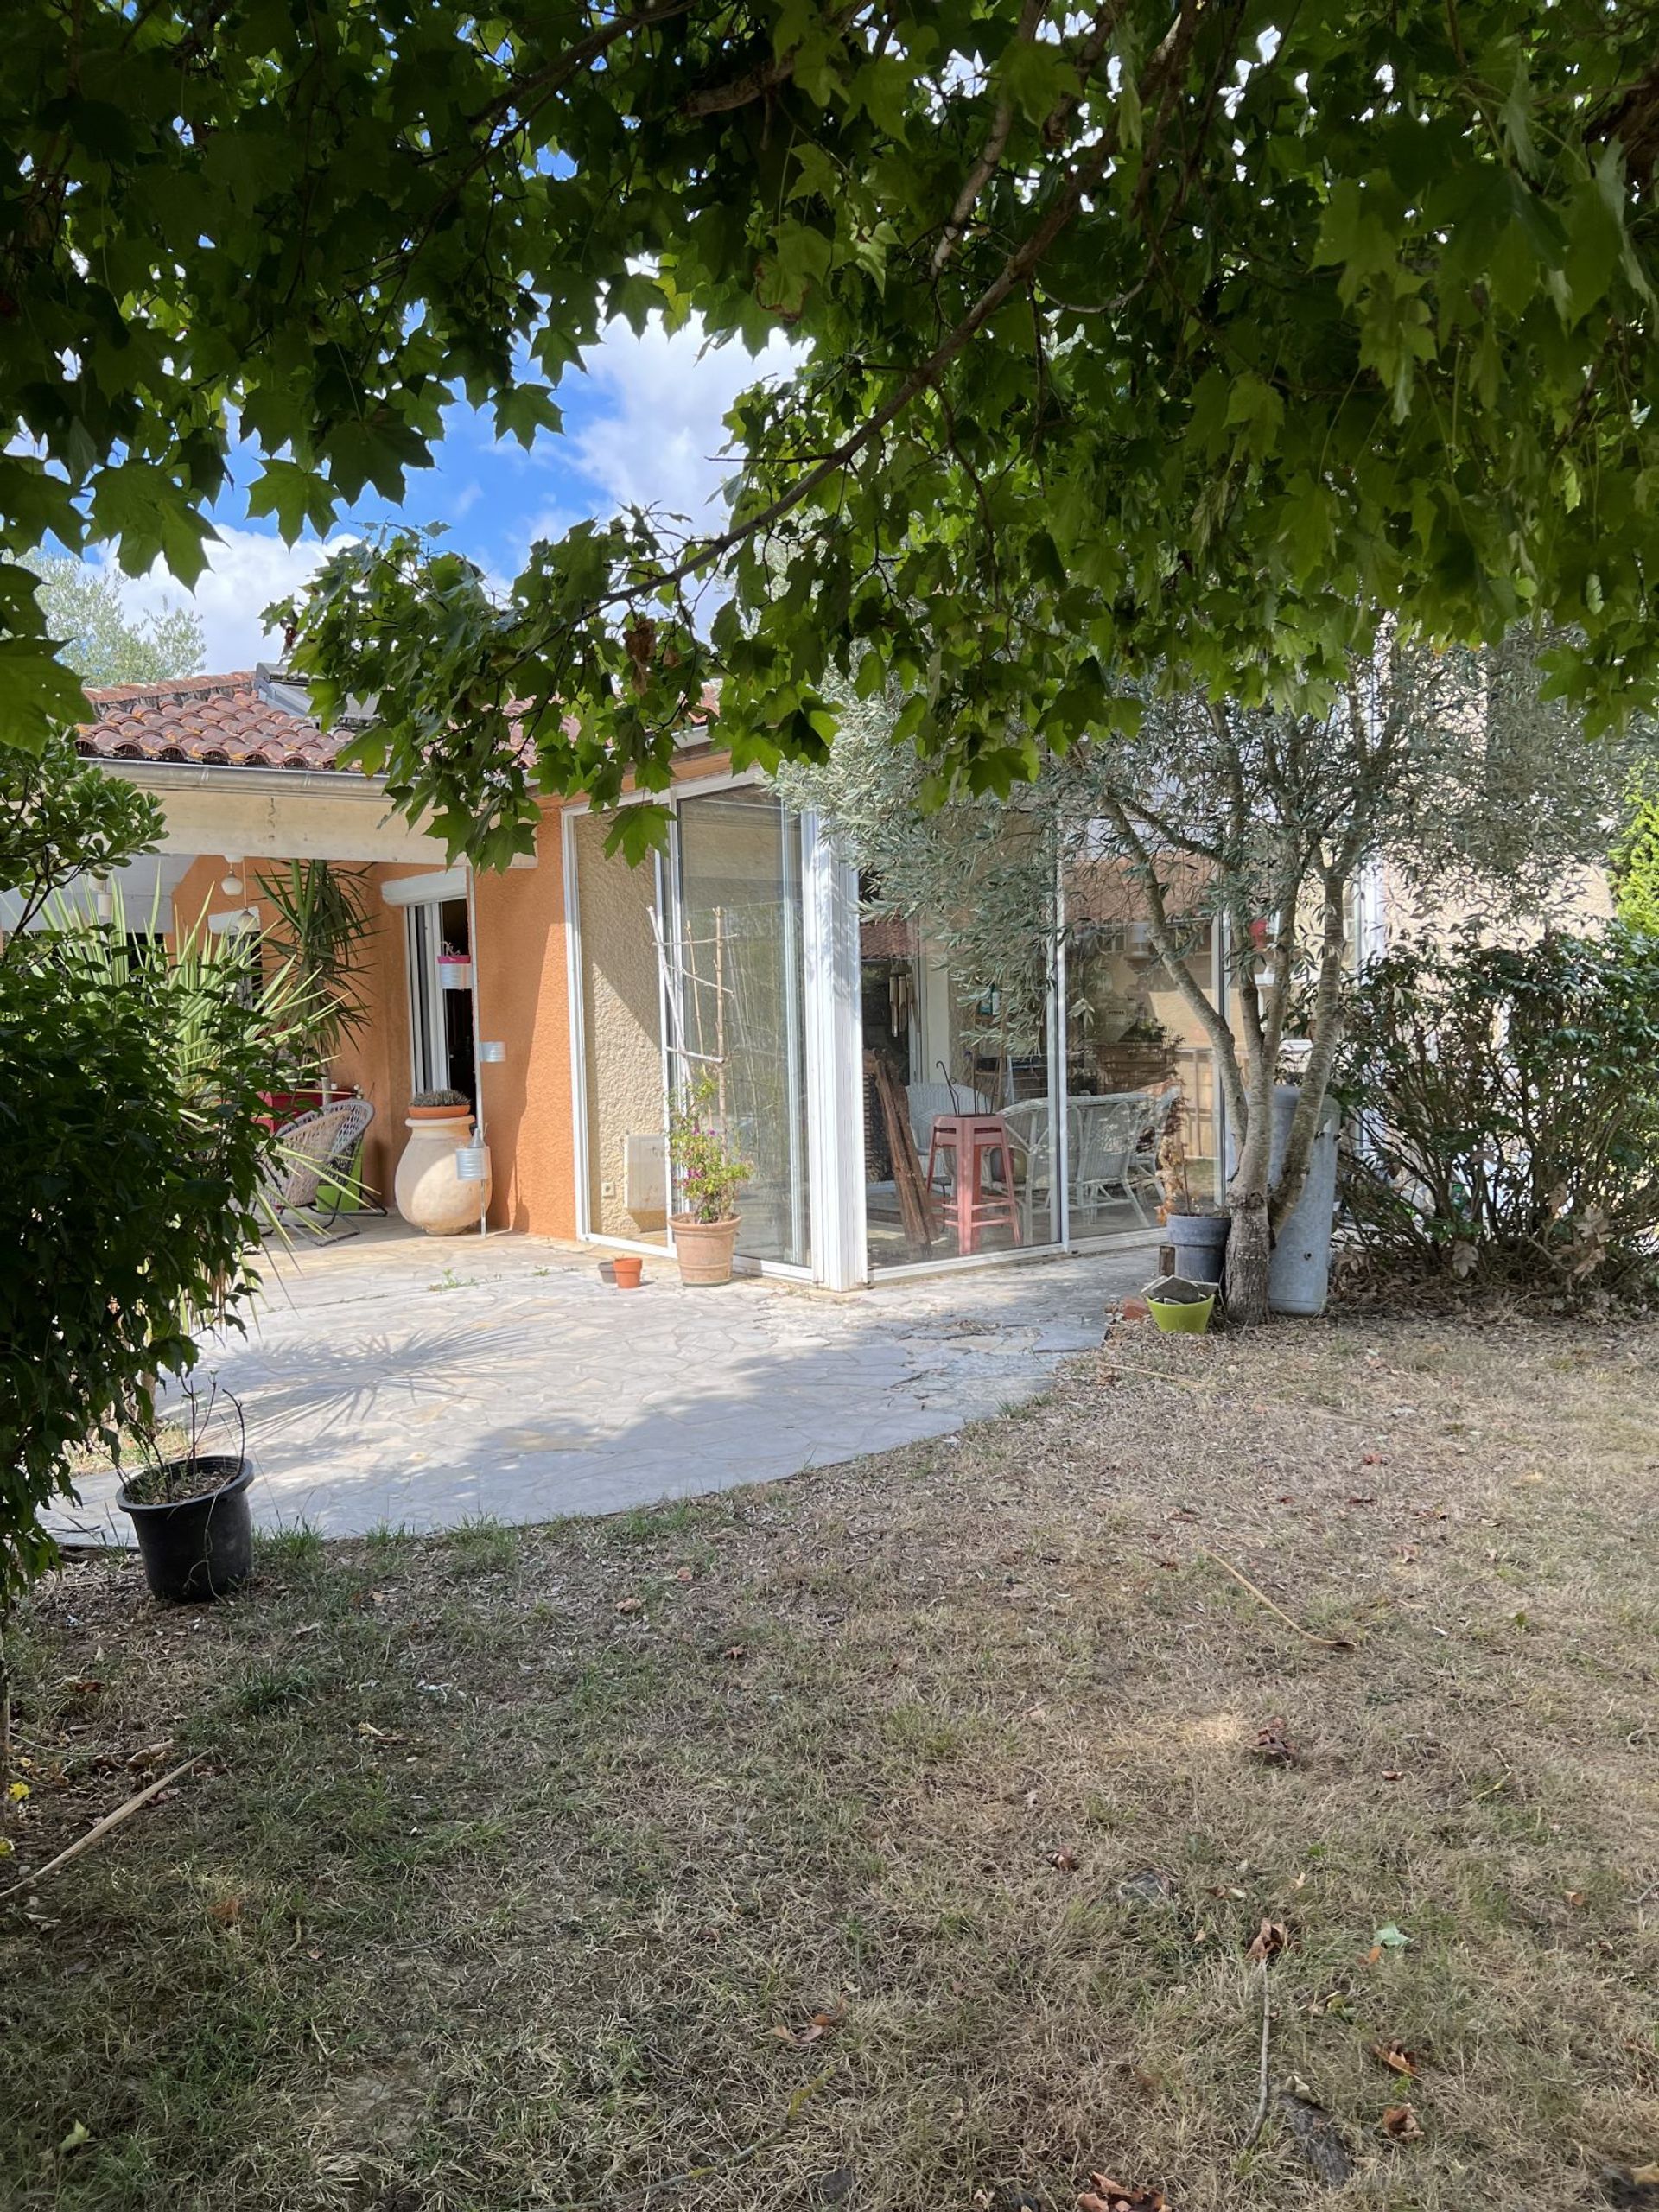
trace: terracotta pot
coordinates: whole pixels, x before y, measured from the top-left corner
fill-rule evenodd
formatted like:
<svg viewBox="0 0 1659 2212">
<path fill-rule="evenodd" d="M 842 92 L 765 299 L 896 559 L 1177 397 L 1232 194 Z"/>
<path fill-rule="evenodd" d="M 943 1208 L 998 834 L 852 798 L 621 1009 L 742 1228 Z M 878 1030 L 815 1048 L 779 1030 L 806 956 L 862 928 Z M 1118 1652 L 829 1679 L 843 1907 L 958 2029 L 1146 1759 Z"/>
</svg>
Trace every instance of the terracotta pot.
<svg viewBox="0 0 1659 2212">
<path fill-rule="evenodd" d="M 688 1216 L 671 1216 L 671 1219 L 682 1281 L 683 1285 L 702 1287 L 725 1284 L 730 1281 L 733 1269 L 733 1255 L 740 1217 L 734 1215 L 715 1223 L 700 1222 Z"/>
<path fill-rule="evenodd" d="M 456 1148 L 471 1142 L 474 1116 L 461 1109 L 411 1109 L 407 1122 L 411 1134 L 396 1171 L 394 1194 L 398 1213 L 411 1225 L 435 1236 L 475 1231 L 490 1195 L 490 1180 L 461 1182 L 455 1170 Z"/>
<path fill-rule="evenodd" d="M 618 1255 L 612 1262 L 612 1278 L 617 1288 L 627 1290 L 640 1287 L 644 1259 L 638 1255 Z"/>
</svg>

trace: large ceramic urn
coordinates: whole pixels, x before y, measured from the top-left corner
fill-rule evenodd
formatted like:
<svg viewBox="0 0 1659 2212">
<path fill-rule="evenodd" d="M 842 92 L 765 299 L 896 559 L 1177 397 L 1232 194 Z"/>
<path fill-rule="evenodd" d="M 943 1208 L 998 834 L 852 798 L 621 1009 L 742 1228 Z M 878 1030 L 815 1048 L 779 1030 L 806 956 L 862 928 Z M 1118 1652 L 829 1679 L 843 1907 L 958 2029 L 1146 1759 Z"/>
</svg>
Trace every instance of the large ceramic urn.
<svg viewBox="0 0 1659 2212">
<path fill-rule="evenodd" d="M 394 1190 L 397 1211 L 407 1223 L 433 1236 L 447 1236 L 477 1230 L 482 1211 L 487 1207 L 491 1187 L 487 1169 L 483 1180 L 462 1180 L 457 1171 L 456 1150 L 473 1144 L 474 1117 L 461 1108 L 442 1115 L 430 1109 L 412 1109 L 405 1124 L 411 1134 L 396 1170 Z"/>
</svg>

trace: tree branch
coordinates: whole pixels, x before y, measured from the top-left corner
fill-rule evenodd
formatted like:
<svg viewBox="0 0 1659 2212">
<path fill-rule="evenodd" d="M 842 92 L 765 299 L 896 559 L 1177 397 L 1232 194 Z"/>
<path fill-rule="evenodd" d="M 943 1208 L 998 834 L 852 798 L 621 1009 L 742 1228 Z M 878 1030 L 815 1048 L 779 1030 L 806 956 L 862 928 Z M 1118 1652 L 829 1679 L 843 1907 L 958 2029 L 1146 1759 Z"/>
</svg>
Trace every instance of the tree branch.
<svg viewBox="0 0 1659 2212">
<path fill-rule="evenodd" d="M 1241 1128 L 1249 1121 L 1235 1039 L 1219 1011 L 1193 978 L 1171 929 L 1162 888 L 1146 846 L 1118 797 L 1109 787 L 1102 795 L 1147 893 L 1150 934 L 1155 949 L 1174 987 L 1199 1020 L 1214 1050 L 1230 1115 L 1236 1116 Z"/>
<path fill-rule="evenodd" d="M 676 112 L 689 119 L 699 119 L 738 110 L 779 89 L 791 79 L 799 47 L 795 46 L 780 54 L 768 54 L 765 59 L 739 76 L 687 94 L 677 105 Z M 830 16 L 828 28 L 838 33 L 859 13 L 864 0 L 855 0 L 855 4 L 844 8 Z"/>
<path fill-rule="evenodd" d="M 969 173 L 933 251 L 931 266 L 935 277 L 944 270 L 966 232 L 980 193 L 997 168 L 1011 132 L 1014 112 L 1013 100 L 1005 95 L 998 103 L 983 149 Z M 1015 34 L 1016 41 L 1028 45 L 1033 41 L 1038 27 L 1046 16 L 1046 0 L 1027 0 Z"/>
</svg>

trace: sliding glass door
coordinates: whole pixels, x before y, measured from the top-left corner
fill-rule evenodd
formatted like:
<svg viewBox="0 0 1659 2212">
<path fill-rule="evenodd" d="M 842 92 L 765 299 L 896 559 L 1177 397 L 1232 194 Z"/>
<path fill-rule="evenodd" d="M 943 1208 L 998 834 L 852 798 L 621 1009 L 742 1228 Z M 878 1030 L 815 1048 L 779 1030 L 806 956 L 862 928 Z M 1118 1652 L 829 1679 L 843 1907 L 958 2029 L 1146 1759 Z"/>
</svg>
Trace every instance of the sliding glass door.
<svg viewBox="0 0 1659 2212">
<path fill-rule="evenodd" d="M 673 849 L 675 895 L 670 985 L 671 1066 L 677 1081 L 709 1078 L 719 1120 L 753 1170 L 740 1194 L 739 1255 L 807 1269 L 812 1256 L 804 1034 L 800 822 L 764 788 L 741 786 L 685 798 L 677 809 Z"/>
<path fill-rule="evenodd" d="M 684 796 L 675 810 L 667 854 L 637 868 L 604 850 L 611 825 L 602 815 L 575 815 L 568 826 L 575 944 L 572 988 L 580 1012 L 578 1087 L 583 1229 L 589 1236 L 632 1243 L 666 1243 L 677 1201 L 664 1142 L 670 1095 L 706 1077 L 718 1120 L 752 1170 L 739 1195 L 739 1257 L 802 1271 L 812 1267 L 801 824 L 769 791 L 741 785 Z"/>
<path fill-rule="evenodd" d="M 630 1243 L 667 1244 L 668 1213 L 664 1038 L 658 870 L 650 861 L 637 867 L 605 849 L 609 824 L 602 816 L 582 813 L 571 821 L 569 851 L 574 868 L 578 943 L 577 982 L 582 1009 L 581 1090 L 586 1227 L 589 1234 Z"/>
</svg>

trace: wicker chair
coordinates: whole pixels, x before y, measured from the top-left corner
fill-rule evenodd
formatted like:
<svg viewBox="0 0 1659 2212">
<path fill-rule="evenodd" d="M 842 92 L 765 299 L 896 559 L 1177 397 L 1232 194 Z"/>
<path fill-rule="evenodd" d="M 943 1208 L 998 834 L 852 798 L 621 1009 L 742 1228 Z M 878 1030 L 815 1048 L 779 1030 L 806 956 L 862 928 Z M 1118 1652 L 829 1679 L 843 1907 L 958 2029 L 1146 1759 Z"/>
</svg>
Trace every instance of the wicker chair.
<svg viewBox="0 0 1659 2212">
<path fill-rule="evenodd" d="M 276 1156 L 264 1178 L 261 1193 L 273 1227 L 281 1228 L 291 1216 L 319 1242 L 334 1243 L 358 1234 L 357 1227 L 339 1228 L 341 1189 L 362 1136 L 375 1116 L 370 1101 L 351 1098 L 310 1111 L 283 1125 L 275 1135 Z M 332 1204 L 324 1204 L 324 1192 L 332 1195 Z"/>
</svg>

